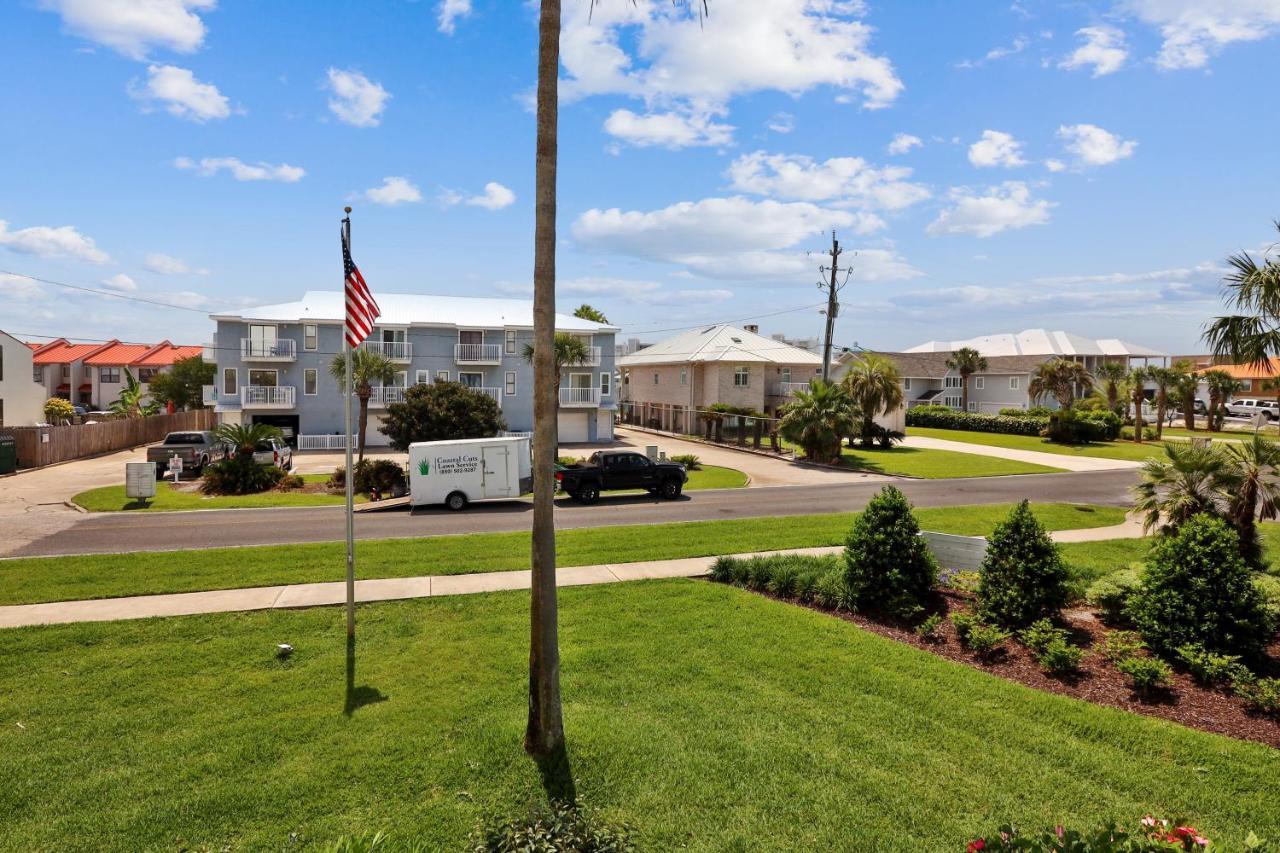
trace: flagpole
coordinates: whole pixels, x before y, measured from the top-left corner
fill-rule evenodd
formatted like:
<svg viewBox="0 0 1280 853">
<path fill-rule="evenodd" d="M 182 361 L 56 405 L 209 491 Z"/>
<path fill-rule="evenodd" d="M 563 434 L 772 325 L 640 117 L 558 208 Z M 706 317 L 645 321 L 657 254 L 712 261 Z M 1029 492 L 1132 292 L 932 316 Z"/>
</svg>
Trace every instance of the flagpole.
<svg viewBox="0 0 1280 853">
<path fill-rule="evenodd" d="M 351 397 L 353 385 L 351 348 L 344 325 L 343 334 L 343 345 L 345 386 L 344 390 L 345 456 L 346 470 L 345 483 L 346 544 L 346 629 L 349 642 L 355 639 L 355 583 L 354 560 L 354 482 Z M 346 215 L 342 221 L 346 243 L 349 252 L 351 225 L 349 215 L 352 208 L 344 207 Z M 344 269 L 344 291 L 346 285 Z"/>
</svg>

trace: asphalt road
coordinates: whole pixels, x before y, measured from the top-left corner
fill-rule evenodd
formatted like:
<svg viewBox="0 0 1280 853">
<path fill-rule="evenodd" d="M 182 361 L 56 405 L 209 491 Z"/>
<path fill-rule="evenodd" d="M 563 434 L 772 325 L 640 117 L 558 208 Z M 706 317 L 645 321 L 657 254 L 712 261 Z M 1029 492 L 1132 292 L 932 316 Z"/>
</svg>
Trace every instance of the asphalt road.
<svg viewBox="0 0 1280 853">
<path fill-rule="evenodd" d="M 119 513 L 83 515 L 70 525 L 9 552 L 8 557 L 177 550 L 216 547 L 339 541 L 345 536 L 341 507 L 262 510 L 224 510 L 177 513 Z M 605 496 L 594 506 L 580 506 L 566 499 L 557 502 L 557 526 L 563 528 L 792 515 L 859 510 L 884 483 L 843 483 L 760 488 L 694 491 L 671 503 L 645 495 Z M 1010 502 L 1026 497 L 1036 501 L 1130 505 L 1129 487 L 1138 480 L 1134 470 L 935 480 L 902 480 L 896 483 L 917 507 Z M 528 501 L 476 504 L 457 514 L 442 509 L 396 510 L 356 514 L 356 536 L 361 539 L 384 539 L 529 529 L 532 511 Z"/>
</svg>

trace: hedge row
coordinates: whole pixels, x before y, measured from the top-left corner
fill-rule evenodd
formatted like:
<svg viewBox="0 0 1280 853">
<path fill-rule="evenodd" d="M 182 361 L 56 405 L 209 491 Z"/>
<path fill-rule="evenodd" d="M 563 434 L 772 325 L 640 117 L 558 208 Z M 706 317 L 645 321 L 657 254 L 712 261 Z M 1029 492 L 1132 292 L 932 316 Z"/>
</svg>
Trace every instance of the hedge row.
<svg viewBox="0 0 1280 853">
<path fill-rule="evenodd" d="M 908 409 L 906 415 L 907 426 L 1032 436 L 1039 436 L 1049 426 L 1049 417 L 1019 417 L 962 412 L 943 406 L 922 406 Z"/>
</svg>

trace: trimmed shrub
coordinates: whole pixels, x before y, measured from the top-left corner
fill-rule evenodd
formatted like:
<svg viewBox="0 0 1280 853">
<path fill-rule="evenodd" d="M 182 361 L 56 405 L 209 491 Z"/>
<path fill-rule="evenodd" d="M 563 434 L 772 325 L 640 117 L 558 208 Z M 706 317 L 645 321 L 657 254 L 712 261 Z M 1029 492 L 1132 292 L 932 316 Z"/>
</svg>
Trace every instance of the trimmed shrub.
<svg viewBox="0 0 1280 853">
<path fill-rule="evenodd" d="M 301 475 L 293 474 L 286 474 L 280 480 L 276 487 L 277 490 L 286 491 L 298 490 L 305 487 L 305 480 Z"/>
<path fill-rule="evenodd" d="M 260 465 L 253 461 L 252 457 L 235 456 L 210 463 L 204 467 L 200 489 L 206 495 L 242 495 L 255 494 L 267 491 L 277 486 L 285 476 L 285 472 L 277 467 L 269 465 Z"/>
<path fill-rule="evenodd" d="M 1172 673 L 1168 664 L 1158 658 L 1150 657 L 1131 657 L 1120 661 L 1116 665 L 1117 670 L 1127 676 L 1135 692 L 1144 696 L 1148 696 L 1160 689 L 1168 687 Z"/>
<path fill-rule="evenodd" d="M 940 635 L 939 631 L 943 622 L 943 618 L 939 613 L 934 613 L 929 616 L 916 627 L 915 632 L 918 637 L 929 642 L 936 642 L 940 639 Z"/>
<path fill-rule="evenodd" d="M 1055 642 L 1067 642 L 1068 632 L 1064 629 L 1055 626 L 1047 619 L 1040 619 L 1030 625 L 1019 633 L 1019 638 L 1022 643 L 1034 652 L 1041 653 L 1050 645 Z"/>
<path fill-rule="evenodd" d="M 1105 636 L 1101 648 L 1103 656 L 1113 663 L 1117 663 L 1132 658 L 1141 656 L 1146 647 L 1141 638 L 1135 631 L 1111 631 Z"/>
<path fill-rule="evenodd" d="M 1038 436 L 1048 425 L 1048 418 L 1021 414 L 1017 416 L 995 415 L 961 412 L 945 406 L 922 406 L 908 409 L 906 413 L 906 425 L 919 427 L 1033 436 Z"/>
<path fill-rule="evenodd" d="M 633 832 L 627 825 L 610 823 L 593 810 L 564 803 L 555 803 L 530 810 L 527 814 L 514 818 L 489 818 L 480 822 L 473 833 L 470 849 L 474 853 L 581 853 L 630 853 L 636 849 Z"/>
<path fill-rule="evenodd" d="M 385 495 L 390 495 L 396 490 L 405 488 L 407 482 L 404 468 L 396 462 L 386 459 L 366 459 L 355 463 L 355 478 L 353 488 L 354 493 L 369 493 L 375 486 Z M 326 483 L 326 488 L 331 491 L 345 491 L 345 467 L 339 465 Z"/>
<path fill-rule="evenodd" d="M 982 613 L 996 623 L 1007 626 L 1023 626 L 1040 618 L 1055 616 L 1068 601 L 1068 572 L 1055 545 L 1029 508 L 1029 502 L 1024 499 L 995 529 L 990 539 L 980 573 L 978 596 Z"/>
<path fill-rule="evenodd" d="M 979 622 L 970 627 L 964 644 L 981 658 L 988 659 L 995 654 L 1012 635 L 1000 627 Z"/>
<path fill-rule="evenodd" d="M 1132 426 L 1125 426 L 1120 429 L 1119 436 L 1120 440 L 1132 441 L 1135 436 L 1135 428 Z M 1155 428 L 1144 426 L 1142 434 L 1144 441 L 1154 441 L 1158 437 Z"/>
<path fill-rule="evenodd" d="M 970 632 L 982 622 L 976 614 L 965 612 L 955 612 L 949 616 L 955 628 L 958 638 L 962 644 L 967 644 Z"/>
<path fill-rule="evenodd" d="M 1280 577 L 1262 574 L 1254 576 L 1254 584 L 1263 598 L 1263 605 L 1268 617 L 1270 631 L 1273 632 L 1280 628 Z"/>
<path fill-rule="evenodd" d="M 1060 638 L 1049 641 L 1035 656 L 1038 662 L 1046 672 L 1056 675 L 1066 675 L 1077 671 L 1086 654 L 1084 649 Z"/>
<path fill-rule="evenodd" d="M 689 471 L 701 470 L 700 457 L 695 454 L 680 454 L 669 457 L 670 461 L 678 464 L 682 464 Z"/>
<path fill-rule="evenodd" d="M 1130 600 L 1141 585 L 1141 563 L 1127 568 L 1116 571 L 1093 582 L 1087 589 L 1085 597 L 1089 604 L 1098 609 L 1108 622 L 1117 622 L 1123 619 Z"/>
<path fill-rule="evenodd" d="M 1201 514 L 1187 522 L 1173 535 L 1161 538 L 1153 547 L 1142 577 L 1142 585 L 1131 601 L 1127 613 L 1148 645 L 1162 654 L 1173 655 L 1180 646 L 1195 644 L 1210 652 L 1251 656 L 1258 654 L 1269 638 L 1270 622 L 1248 566 L 1240 555 L 1237 534 L 1220 519 Z"/>
<path fill-rule="evenodd" d="M 836 610 L 848 607 L 850 603 L 850 597 L 849 590 L 846 584 L 844 572 L 837 568 L 820 575 L 815 583 L 813 597 L 813 602 L 819 606 L 828 609 Z"/>
<path fill-rule="evenodd" d="M 1057 443 L 1074 444 L 1113 440 L 1120 434 L 1122 423 L 1119 416 L 1111 412 L 1083 412 L 1072 409 L 1055 411 L 1050 414 L 1048 423 L 1042 435 Z"/>
<path fill-rule="evenodd" d="M 1177 648 L 1177 657 L 1187 669 L 1195 680 L 1202 685 L 1210 687 L 1218 687 L 1247 681 L 1251 679 L 1250 671 L 1240 662 L 1239 656 L 1214 654 L 1193 643 Z"/>
<path fill-rule="evenodd" d="M 845 581 L 853 603 L 859 607 L 881 609 L 901 616 L 916 612 L 937 581 L 938 569 L 935 559 L 922 538 L 910 504 L 900 490 L 887 485 L 871 500 L 855 522 L 845 547 Z"/>
<path fill-rule="evenodd" d="M 1255 680 L 1244 680 L 1236 684 L 1236 694 L 1241 698 L 1256 712 L 1273 717 L 1280 717 L 1280 678 L 1264 678 Z"/>
</svg>

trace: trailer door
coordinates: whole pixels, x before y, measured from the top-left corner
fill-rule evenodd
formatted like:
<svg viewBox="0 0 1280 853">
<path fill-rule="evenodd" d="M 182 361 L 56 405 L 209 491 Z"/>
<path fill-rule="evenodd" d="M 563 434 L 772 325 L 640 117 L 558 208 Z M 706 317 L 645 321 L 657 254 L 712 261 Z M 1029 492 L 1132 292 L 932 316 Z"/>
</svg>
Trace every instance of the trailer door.
<svg viewBox="0 0 1280 853">
<path fill-rule="evenodd" d="M 485 497 L 514 497 L 514 484 L 510 469 L 510 449 L 507 445 L 491 446 L 481 446 L 482 480 L 482 492 Z"/>
</svg>

